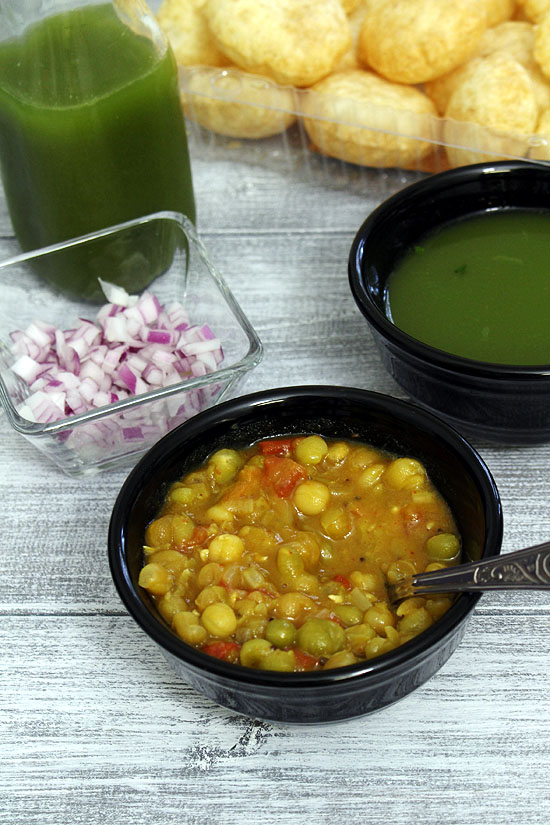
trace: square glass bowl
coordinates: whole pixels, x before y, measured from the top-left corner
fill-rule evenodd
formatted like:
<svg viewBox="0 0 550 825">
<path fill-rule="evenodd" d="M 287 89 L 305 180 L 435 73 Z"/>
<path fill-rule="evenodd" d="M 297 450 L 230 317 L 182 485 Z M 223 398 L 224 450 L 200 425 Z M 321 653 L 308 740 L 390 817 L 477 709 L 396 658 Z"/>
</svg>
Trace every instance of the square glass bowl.
<svg viewBox="0 0 550 825">
<path fill-rule="evenodd" d="M 95 473 L 134 461 L 163 435 L 196 413 L 222 400 L 244 375 L 261 361 L 262 347 L 260 340 L 222 278 L 213 265 L 191 222 L 184 216 L 170 212 L 159 212 L 84 236 L 5 260 L 0 265 L 2 300 L 0 307 L 0 399 L 10 425 L 70 476 Z M 132 295 L 148 290 L 163 306 L 177 301 L 184 307 L 191 325 L 207 325 L 221 344 L 224 359 L 204 375 L 193 375 L 169 386 L 155 387 L 112 403 L 43 423 L 25 418 L 25 403 L 30 394 L 29 386 L 11 368 L 16 359 L 12 351 L 12 330 L 24 330 L 37 319 L 64 331 L 73 329 L 81 318 L 94 320 L 98 311 L 108 301 L 103 295 L 94 301 L 84 301 L 57 289 L 56 285 L 62 277 L 73 283 L 85 266 L 106 281 L 119 281 Z M 115 259 L 123 259 L 123 265 L 115 277 Z"/>
</svg>

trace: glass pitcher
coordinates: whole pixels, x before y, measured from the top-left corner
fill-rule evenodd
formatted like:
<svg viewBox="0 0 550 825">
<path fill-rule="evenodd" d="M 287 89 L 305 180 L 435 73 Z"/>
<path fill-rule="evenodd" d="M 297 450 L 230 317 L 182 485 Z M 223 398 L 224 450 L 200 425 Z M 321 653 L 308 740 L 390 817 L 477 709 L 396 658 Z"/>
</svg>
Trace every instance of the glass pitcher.
<svg viewBox="0 0 550 825">
<path fill-rule="evenodd" d="M 153 14 L 143 0 L 115 0 L 111 2 L 83 2 L 63 0 L 0 0 L 0 169 L 9 212 L 17 239 L 23 251 L 39 248 L 160 210 L 180 211 L 195 221 L 195 207 L 184 119 L 179 93 L 177 69 L 173 53 Z M 97 245 L 92 261 L 77 257 L 65 271 L 50 271 L 46 265 L 40 274 L 58 289 L 81 298 L 99 299 L 98 277 L 121 284 L 132 293 L 140 290 L 165 268 L 167 261 L 155 260 L 145 231 L 128 243 L 100 251 Z"/>
</svg>

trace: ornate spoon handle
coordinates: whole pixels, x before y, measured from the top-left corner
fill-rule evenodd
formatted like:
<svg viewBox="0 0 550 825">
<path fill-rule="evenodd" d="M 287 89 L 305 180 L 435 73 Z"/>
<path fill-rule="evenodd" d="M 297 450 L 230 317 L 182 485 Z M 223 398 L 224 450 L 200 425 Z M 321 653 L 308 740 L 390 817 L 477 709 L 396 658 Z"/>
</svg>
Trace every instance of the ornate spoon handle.
<svg viewBox="0 0 550 825">
<path fill-rule="evenodd" d="M 550 590 L 550 540 L 539 545 L 477 562 L 462 564 L 453 567 L 426 573 L 420 573 L 395 585 L 390 595 L 393 600 L 415 595 L 428 594 L 438 592 L 458 592 L 504 590 Z"/>
</svg>

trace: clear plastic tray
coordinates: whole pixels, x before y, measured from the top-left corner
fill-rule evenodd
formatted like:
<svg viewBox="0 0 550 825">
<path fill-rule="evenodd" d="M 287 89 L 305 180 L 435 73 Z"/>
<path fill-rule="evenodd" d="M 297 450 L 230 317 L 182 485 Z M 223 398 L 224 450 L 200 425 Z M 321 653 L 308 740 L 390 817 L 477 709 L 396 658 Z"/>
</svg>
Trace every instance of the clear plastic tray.
<svg viewBox="0 0 550 825">
<path fill-rule="evenodd" d="M 344 156 L 344 146 L 338 147 L 338 139 L 326 152 L 321 142 L 315 146 L 304 125 L 304 119 L 319 123 L 325 121 L 320 94 L 310 89 L 285 88 L 264 77 L 253 77 L 235 68 L 180 67 L 181 94 L 187 117 L 189 138 L 192 156 L 212 161 L 231 158 L 251 164 L 260 164 L 278 171 L 332 187 L 352 187 L 357 193 L 367 187 L 370 194 L 381 198 L 421 176 L 447 170 L 459 159 L 467 163 L 518 158 L 550 159 L 550 135 L 519 135 L 487 129 L 473 123 L 453 121 L 438 117 L 394 110 L 379 106 L 359 106 L 353 101 L 340 100 L 338 106 L 343 118 L 329 121 L 332 127 L 341 127 L 342 143 L 350 137 L 350 127 L 355 138 L 376 146 L 391 142 L 394 148 L 388 163 L 382 158 L 375 163 L 352 163 L 334 156 L 335 152 Z M 242 135 L 252 127 L 262 128 L 267 122 L 276 132 L 262 137 L 249 138 Z M 205 115 L 215 101 L 215 129 L 205 126 Z M 454 163 L 449 162 L 448 150 L 454 151 Z M 379 191 L 373 193 L 373 182 Z M 229 132 L 222 135 L 218 128 Z"/>
</svg>

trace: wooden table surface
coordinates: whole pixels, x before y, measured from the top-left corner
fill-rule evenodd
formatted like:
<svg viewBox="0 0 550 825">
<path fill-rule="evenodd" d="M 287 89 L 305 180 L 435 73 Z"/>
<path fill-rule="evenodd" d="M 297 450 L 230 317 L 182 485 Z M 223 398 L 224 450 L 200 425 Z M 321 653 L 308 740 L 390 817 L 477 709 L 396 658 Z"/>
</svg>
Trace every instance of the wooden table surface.
<svg viewBox="0 0 550 825">
<path fill-rule="evenodd" d="M 111 507 L 127 472 L 125 468 L 82 480 L 67 478 L 10 428 L 0 415 L 1 570 L 0 597 L 0 822 L 12 825 L 244 825 L 261 822 L 270 825 L 380 825 L 448 825 L 547 825 L 550 818 L 550 594 L 484 595 L 457 652 L 431 681 L 394 707 L 360 720 L 317 728 L 286 727 L 243 718 L 214 705 L 177 679 L 158 651 L 127 614 L 112 585 L 106 554 L 106 536 Z M 244 162 L 241 153 L 213 157 L 201 149 L 192 155 L 201 235 L 212 257 L 263 340 L 266 356 L 238 392 L 303 383 L 350 385 L 403 396 L 383 370 L 363 319 L 352 301 L 347 282 L 347 254 L 356 229 L 382 196 L 406 182 L 400 174 L 374 173 L 356 187 L 302 174 L 290 175 L 271 163 Z M 475 443 L 494 475 L 502 497 L 505 523 L 504 552 L 550 538 L 550 447 L 508 448 Z M 5 206 L 0 211 L 0 252 L 4 256 L 16 250 Z"/>
</svg>

